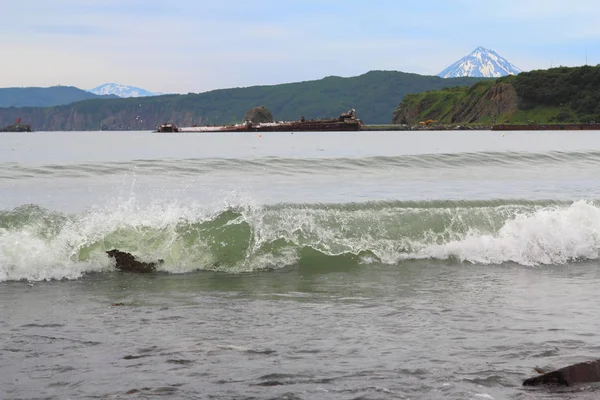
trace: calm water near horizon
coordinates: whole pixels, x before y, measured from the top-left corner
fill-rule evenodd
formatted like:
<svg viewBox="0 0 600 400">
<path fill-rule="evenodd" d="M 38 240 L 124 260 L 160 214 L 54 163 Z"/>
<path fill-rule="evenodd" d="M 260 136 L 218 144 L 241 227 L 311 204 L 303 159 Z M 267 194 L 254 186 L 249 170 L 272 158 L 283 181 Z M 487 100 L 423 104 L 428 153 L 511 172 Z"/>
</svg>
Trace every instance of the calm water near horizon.
<svg viewBox="0 0 600 400">
<path fill-rule="evenodd" d="M 600 131 L 509 132 L 461 131 L 453 132 L 237 133 L 65 132 L 1 133 L 0 138 L 0 399 L 145 399 L 149 398 L 216 399 L 594 399 L 600 395 L 597 385 L 551 391 L 521 388 L 521 381 L 536 374 L 533 367 L 556 368 L 600 356 L 600 184 Z M 104 252 L 117 247 L 144 260 L 165 259 L 157 274 L 137 275 L 117 272 Z"/>
</svg>

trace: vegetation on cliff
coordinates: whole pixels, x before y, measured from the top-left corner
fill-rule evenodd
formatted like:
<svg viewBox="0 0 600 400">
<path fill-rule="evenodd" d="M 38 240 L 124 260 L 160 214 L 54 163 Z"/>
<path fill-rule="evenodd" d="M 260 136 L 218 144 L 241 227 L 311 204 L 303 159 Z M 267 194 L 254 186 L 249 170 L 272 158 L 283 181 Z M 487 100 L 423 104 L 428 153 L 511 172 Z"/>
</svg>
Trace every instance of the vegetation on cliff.
<svg viewBox="0 0 600 400">
<path fill-rule="evenodd" d="M 539 106 L 552 108 L 560 110 L 555 117 L 557 122 L 588 122 L 592 120 L 600 123 L 600 65 L 595 67 L 587 66 L 575 68 L 560 67 L 544 71 L 536 71 L 519 75 L 515 81 L 514 86 L 519 96 L 519 108 L 525 111 L 532 110 Z"/>
<path fill-rule="evenodd" d="M 38 87 L 26 87 L 20 88 L 16 87 L 10 88 L 0 88 L 0 107 L 4 108 L 11 107 L 50 107 L 69 104 L 89 99 L 110 98 L 115 98 L 118 96 L 101 96 L 70 86 L 55 86 L 46 88 Z"/>
<path fill-rule="evenodd" d="M 474 78 L 460 78 L 450 79 L 391 71 L 372 71 L 353 78 L 329 77 L 320 80 L 277 85 L 218 90 L 196 94 L 102 100 L 89 100 L 65 106 L 45 108 L 0 109 L 0 125 L 11 122 L 20 117 L 37 130 L 152 130 L 158 125 L 167 122 L 172 122 L 180 126 L 207 125 L 219 125 L 241 122 L 247 110 L 263 104 L 280 120 L 296 120 L 303 116 L 307 119 L 322 118 L 337 118 L 341 112 L 353 108 L 357 110 L 357 116 L 365 123 L 389 123 L 390 117 L 399 102 L 406 94 L 452 86 L 471 85 L 480 79 Z"/>
<path fill-rule="evenodd" d="M 470 87 L 460 87 L 407 95 L 393 114 L 393 122 L 399 124 L 416 124 L 421 121 L 432 119 L 445 124 L 462 124 L 477 123 L 481 124 L 500 123 L 526 124 L 531 123 L 545 124 L 554 123 L 584 123 L 600 121 L 600 65 L 595 67 L 589 66 L 570 68 L 564 67 L 527 72 L 491 81 L 481 81 Z"/>
</svg>

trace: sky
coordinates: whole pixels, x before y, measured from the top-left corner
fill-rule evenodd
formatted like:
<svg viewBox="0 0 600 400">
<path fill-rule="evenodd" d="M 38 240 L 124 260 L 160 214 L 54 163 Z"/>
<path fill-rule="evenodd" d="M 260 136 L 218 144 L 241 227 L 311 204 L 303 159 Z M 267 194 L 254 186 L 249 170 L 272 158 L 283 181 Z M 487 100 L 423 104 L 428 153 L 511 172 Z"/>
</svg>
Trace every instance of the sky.
<svg viewBox="0 0 600 400">
<path fill-rule="evenodd" d="M 0 87 L 48 86 L 63 85 L 89 89 L 108 82 L 137 86 L 151 91 L 173 93 L 203 92 L 213 89 L 275 84 L 318 79 L 328 76 L 356 76 L 372 70 L 392 70 L 429 75 L 435 75 L 479 46 L 492 49 L 523 70 L 544 69 L 554 66 L 574 66 L 587 64 L 600 65 L 600 8 L 596 0 L 271 0 L 0 0 Z"/>
</svg>

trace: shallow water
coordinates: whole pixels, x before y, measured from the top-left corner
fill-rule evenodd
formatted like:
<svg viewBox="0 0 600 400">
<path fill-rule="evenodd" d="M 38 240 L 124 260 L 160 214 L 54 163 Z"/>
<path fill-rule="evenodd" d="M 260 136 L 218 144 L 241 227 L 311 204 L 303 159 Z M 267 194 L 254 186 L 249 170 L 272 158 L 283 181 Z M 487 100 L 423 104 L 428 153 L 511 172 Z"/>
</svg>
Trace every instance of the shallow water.
<svg viewBox="0 0 600 400">
<path fill-rule="evenodd" d="M 597 398 L 595 385 L 554 392 L 520 388 L 522 380 L 536 374 L 533 367 L 554 368 L 595 357 L 600 349 L 597 317 L 600 241 L 600 199 L 597 176 L 600 166 L 600 135 L 596 132 L 433 132 L 246 134 L 154 134 L 147 132 L 46 132 L 26 134 L 3 134 L 0 161 L 0 398 L 169 398 L 488 399 Z M 116 247 L 146 260 L 165 259 L 160 273 L 141 276 L 117 272 L 103 251 Z"/>
</svg>

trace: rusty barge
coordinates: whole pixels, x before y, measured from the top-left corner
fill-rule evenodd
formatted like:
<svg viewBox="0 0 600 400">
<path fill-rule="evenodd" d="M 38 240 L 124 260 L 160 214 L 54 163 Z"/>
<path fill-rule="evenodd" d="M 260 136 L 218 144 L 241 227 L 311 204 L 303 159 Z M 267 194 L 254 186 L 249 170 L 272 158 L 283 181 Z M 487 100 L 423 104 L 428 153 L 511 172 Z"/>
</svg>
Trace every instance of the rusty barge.
<svg viewBox="0 0 600 400">
<path fill-rule="evenodd" d="M 362 123 L 356 116 L 356 111 L 353 109 L 345 113 L 342 113 L 338 118 L 330 119 L 324 119 L 306 120 L 303 116 L 300 120 L 294 121 L 286 121 L 255 123 L 248 121 L 238 124 L 219 126 L 206 126 L 178 127 L 174 124 L 165 124 L 161 125 L 157 128 L 157 132 L 165 133 L 170 132 L 290 132 L 313 131 L 360 131 Z"/>
</svg>

